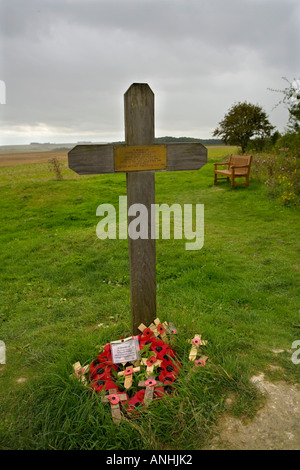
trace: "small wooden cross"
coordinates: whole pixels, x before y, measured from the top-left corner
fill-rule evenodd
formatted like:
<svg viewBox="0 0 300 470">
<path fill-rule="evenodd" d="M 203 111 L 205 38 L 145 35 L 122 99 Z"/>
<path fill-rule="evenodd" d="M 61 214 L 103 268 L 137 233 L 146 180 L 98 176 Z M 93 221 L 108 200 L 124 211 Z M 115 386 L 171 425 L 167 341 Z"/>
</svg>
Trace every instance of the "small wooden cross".
<svg viewBox="0 0 300 470">
<path fill-rule="evenodd" d="M 150 376 L 146 381 L 140 381 L 138 384 L 139 387 L 144 387 L 146 388 L 145 392 L 144 401 L 147 406 L 153 399 L 154 388 L 157 386 L 159 387 L 163 387 L 166 385 L 161 382 L 156 381 L 154 376 Z"/>
<path fill-rule="evenodd" d="M 154 371 L 154 367 L 159 366 L 161 365 L 162 361 L 163 360 L 157 359 L 155 355 L 154 355 L 149 358 L 150 359 L 144 358 L 141 359 L 141 360 L 143 364 L 147 366 L 146 371 L 147 376 L 149 377 Z M 151 361 L 152 357 L 154 359 Z"/>
<path fill-rule="evenodd" d="M 151 330 L 152 332 L 156 337 L 160 335 L 163 340 L 163 341 L 167 342 L 168 339 L 165 333 L 167 327 L 167 323 L 165 322 L 162 324 L 159 319 L 160 318 L 156 318 L 153 323 L 150 324 L 149 327 L 146 327 L 142 322 L 138 327 L 138 328 L 143 334 L 145 330 Z"/>
<path fill-rule="evenodd" d="M 167 323 L 166 322 L 162 323 L 160 322 L 159 318 L 156 318 L 154 321 L 154 322 L 158 335 L 160 335 L 162 340 L 165 342 L 169 341 L 168 340 L 167 336 L 165 332 L 167 327 Z"/>
<path fill-rule="evenodd" d="M 204 356 L 206 355 L 202 356 L 198 359 L 194 361 L 195 366 L 199 366 L 204 367 L 208 359 L 208 356 Z"/>
<path fill-rule="evenodd" d="M 127 367 L 125 370 L 125 371 L 118 372 L 118 375 L 121 376 L 125 376 L 124 388 L 127 390 L 132 386 L 133 373 L 138 372 L 140 371 L 140 367 Z"/>
<path fill-rule="evenodd" d="M 89 365 L 82 367 L 80 362 L 77 362 L 73 364 L 75 375 L 79 380 L 81 382 L 85 384 L 87 383 L 85 376 L 85 374 L 87 371 L 89 367 Z"/>
<path fill-rule="evenodd" d="M 153 323 L 150 324 L 148 328 L 147 326 L 142 323 L 138 326 L 138 330 L 139 330 L 146 336 L 147 335 L 152 335 L 153 337 L 152 332 L 157 338 L 158 334 L 155 324 Z M 145 334 L 144 332 L 146 329 L 147 331 L 146 335 Z M 149 330 L 151 331 L 148 331 Z"/>
<path fill-rule="evenodd" d="M 126 401 L 127 399 L 127 394 L 123 393 L 118 393 L 118 389 L 109 389 L 109 394 L 103 398 L 102 402 L 109 402 L 111 406 L 111 413 L 113 418 L 113 422 L 119 425 L 121 420 L 121 414 L 119 402 L 122 401 Z"/>
<path fill-rule="evenodd" d="M 134 83 L 127 91 L 124 96 L 125 114 L 125 145 L 77 145 L 68 154 L 69 168 L 81 175 L 126 172 L 127 186 L 127 204 L 129 208 L 135 204 L 143 204 L 148 210 L 148 238 L 128 239 L 129 247 L 130 282 L 132 325 L 132 334 L 137 334 L 140 323 L 150 324 L 156 317 L 156 297 L 155 238 L 151 238 L 151 206 L 155 204 L 155 171 L 175 171 L 200 169 L 207 162 L 207 149 L 200 143 L 178 143 L 159 145 L 154 145 L 154 95 L 148 84 Z M 128 226 L 134 217 L 128 215 Z"/>
<path fill-rule="evenodd" d="M 190 351 L 189 358 L 190 361 L 195 361 L 196 358 L 199 350 L 200 346 L 205 346 L 207 343 L 207 341 L 201 339 L 201 335 L 197 334 L 196 333 L 194 337 L 191 341 L 192 347 Z"/>
<path fill-rule="evenodd" d="M 174 344 L 174 343 L 176 339 L 177 332 L 177 328 L 175 326 L 172 322 L 169 323 L 165 322 L 167 326 L 166 331 L 166 332 L 169 336 L 169 343 L 170 345 Z"/>
<path fill-rule="evenodd" d="M 176 335 L 177 333 L 177 329 L 173 323 L 172 322 L 168 323 L 165 322 L 167 326 L 166 332 L 171 335 Z"/>
</svg>

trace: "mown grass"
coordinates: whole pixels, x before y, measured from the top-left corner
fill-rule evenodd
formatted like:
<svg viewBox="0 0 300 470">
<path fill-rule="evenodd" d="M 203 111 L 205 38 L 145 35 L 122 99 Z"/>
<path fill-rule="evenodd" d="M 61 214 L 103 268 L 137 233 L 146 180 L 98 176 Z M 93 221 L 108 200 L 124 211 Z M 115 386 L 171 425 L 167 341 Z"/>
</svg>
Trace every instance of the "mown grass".
<svg viewBox="0 0 300 470">
<path fill-rule="evenodd" d="M 118 428 L 111 421 L 109 406 L 102 404 L 100 395 L 93 395 L 81 384 L 70 377 L 73 362 L 89 363 L 95 358 L 99 345 L 130 334 L 130 314 L 128 249 L 126 240 L 98 240 L 95 229 L 97 224 L 96 207 L 103 203 L 118 204 L 118 196 L 126 194 L 125 174 L 78 177 L 64 166 L 62 181 L 55 181 L 46 164 L 0 169 L 1 243 L 0 259 L 1 273 L 0 337 L 7 346 L 7 365 L 0 368 L 0 449 L 200 449 L 210 437 L 212 426 L 221 412 L 227 409 L 226 398 L 228 394 L 235 399 L 230 412 L 243 417 L 252 417 L 262 401 L 249 380 L 250 376 L 264 370 L 269 378 L 274 378 L 270 365 L 282 367 L 275 377 L 292 382 L 300 381 L 300 367 L 291 362 L 291 343 L 300 338 L 298 293 L 299 279 L 299 211 L 295 208 L 282 206 L 280 202 L 267 197 L 267 189 L 258 181 L 252 180 L 248 189 L 241 187 L 232 190 L 226 182 L 213 186 L 213 161 L 222 160 L 232 148 L 209 148 L 209 163 L 199 171 L 156 173 L 156 203 L 205 204 L 205 246 L 200 251 L 185 251 L 185 240 L 157 240 L 157 311 L 160 319 L 175 322 L 179 331 L 176 348 L 182 362 L 183 369 L 174 394 L 166 399 L 155 402 L 135 420 L 124 421 Z M 189 345 L 187 340 L 199 332 L 209 341 L 206 352 L 210 359 L 209 366 L 192 371 L 188 361 Z M 271 349 L 284 349 L 284 353 L 274 354 Z"/>
</svg>

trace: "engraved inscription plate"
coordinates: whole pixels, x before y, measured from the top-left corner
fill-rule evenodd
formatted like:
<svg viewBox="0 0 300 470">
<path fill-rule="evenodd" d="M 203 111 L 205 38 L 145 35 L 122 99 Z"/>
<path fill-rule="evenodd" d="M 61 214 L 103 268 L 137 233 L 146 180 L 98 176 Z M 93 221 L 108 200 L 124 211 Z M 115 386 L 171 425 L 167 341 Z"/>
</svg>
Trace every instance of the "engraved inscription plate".
<svg viewBox="0 0 300 470">
<path fill-rule="evenodd" d="M 153 146 L 119 146 L 114 148 L 114 160 L 115 172 L 120 171 L 124 172 L 148 170 L 161 170 L 166 168 L 167 160 L 167 155 L 166 146 L 162 145 L 157 145 Z"/>
</svg>

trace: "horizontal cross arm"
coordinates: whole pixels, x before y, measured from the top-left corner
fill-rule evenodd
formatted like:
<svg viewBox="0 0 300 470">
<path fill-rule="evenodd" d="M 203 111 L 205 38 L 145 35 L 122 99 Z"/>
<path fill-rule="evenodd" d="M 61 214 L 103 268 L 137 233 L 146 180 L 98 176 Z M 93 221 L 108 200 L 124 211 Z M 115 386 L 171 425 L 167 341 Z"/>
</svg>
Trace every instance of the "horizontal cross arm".
<svg viewBox="0 0 300 470">
<path fill-rule="evenodd" d="M 110 144 L 106 145 L 78 145 L 73 148 L 68 154 L 69 168 L 75 172 L 80 175 L 98 174 L 107 173 L 114 173 L 114 146 Z"/>
<path fill-rule="evenodd" d="M 68 154 L 69 168 L 81 175 L 112 173 L 118 172 L 145 171 L 153 170 L 158 171 L 171 171 L 194 170 L 200 169 L 207 161 L 207 149 L 200 143 L 169 143 L 164 145 L 142 146 L 112 145 L 114 144 L 92 145 L 76 145 Z M 120 166 L 120 154 L 124 156 Z"/>
</svg>

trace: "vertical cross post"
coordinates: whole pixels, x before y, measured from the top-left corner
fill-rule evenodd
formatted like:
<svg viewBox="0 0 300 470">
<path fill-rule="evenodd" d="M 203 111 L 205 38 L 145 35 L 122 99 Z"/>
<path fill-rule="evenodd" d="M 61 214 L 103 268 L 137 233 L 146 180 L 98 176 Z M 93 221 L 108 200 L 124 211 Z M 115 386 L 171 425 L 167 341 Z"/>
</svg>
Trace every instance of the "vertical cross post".
<svg viewBox="0 0 300 470">
<path fill-rule="evenodd" d="M 134 171 L 126 174 L 127 182 L 127 200 L 128 208 L 135 204 L 142 204 L 148 209 L 148 235 L 147 239 L 138 238 L 134 240 L 129 237 L 130 292 L 131 298 L 132 328 L 132 334 L 137 334 L 140 323 L 144 322 L 149 325 L 156 317 L 156 268 L 155 239 L 151 239 L 151 204 L 155 204 L 155 171 Z M 125 126 L 125 140 L 127 145 L 152 145 L 154 141 L 154 95 L 148 84 L 133 84 L 127 91 L 124 96 Z M 128 215 L 128 226 L 134 217 Z"/>
<path fill-rule="evenodd" d="M 207 149 L 200 143 L 186 143 L 154 145 L 154 95 L 148 84 L 140 84 L 134 83 L 127 91 L 124 96 L 125 126 L 125 134 L 126 144 L 84 145 L 77 145 L 69 153 L 69 167 L 79 175 L 100 174 L 126 172 L 127 182 L 127 195 L 128 209 L 134 209 L 128 216 L 128 227 L 139 211 L 138 204 L 143 212 L 147 210 L 147 233 L 145 234 L 144 224 L 139 238 L 129 236 L 130 291 L 131 296 L 132 334 L 138 334 L 138 326 L 142 323 L 148 324 L 156 336 L 158 335 L 156 325 L 152 323 L 156 317 L 156 301 L 155 240 L 152 236 L 151 229 L 151 217 L 156 217 L 150 206 L 155 203 L 155 171 L 172 171 L 195 170 L 201 168 L 207 162 Z M 155 219 L 152 225 L 155 229 Z"/>
<path fill-rule="evenodd" d="M 113 422 L 119 425 L 121 421 L 121 413 L 119 401 L 126 401 L 128 398 L 126 394 L 127 393 L 118 393 L 118 389 L 109 389 L 109 395 L 105 396 L 102 401 L 105 402 L 110 402 L 111 407 L 111 411 L 113 419 Z"/>
<path fill-rule="evenodd" d="M 133 373 L 138 372 L 140 371 L 140 367 L 127 367 L 125 370 L 125 371 L 118 372 L 118 375 L 121 376 L 125 376 L 124 387 L 126 390 L 130 388 L 132 386 L 133 374 Z"/>
<path fill-rule="evenodd" d="M 164 387 L 165 386 L 162 382 L 158 382 L 156 381 L 154 376 L 150 376 L 146 381 L 140 381 L 138 384 L 139 387 L 144 387 L 146 388 L 145 392 L 144 401 L 147 406 L 150 402 L 151 402 L 153 398 L 154 390 L 156 386 L 160 387 Z"/>
</svg>

